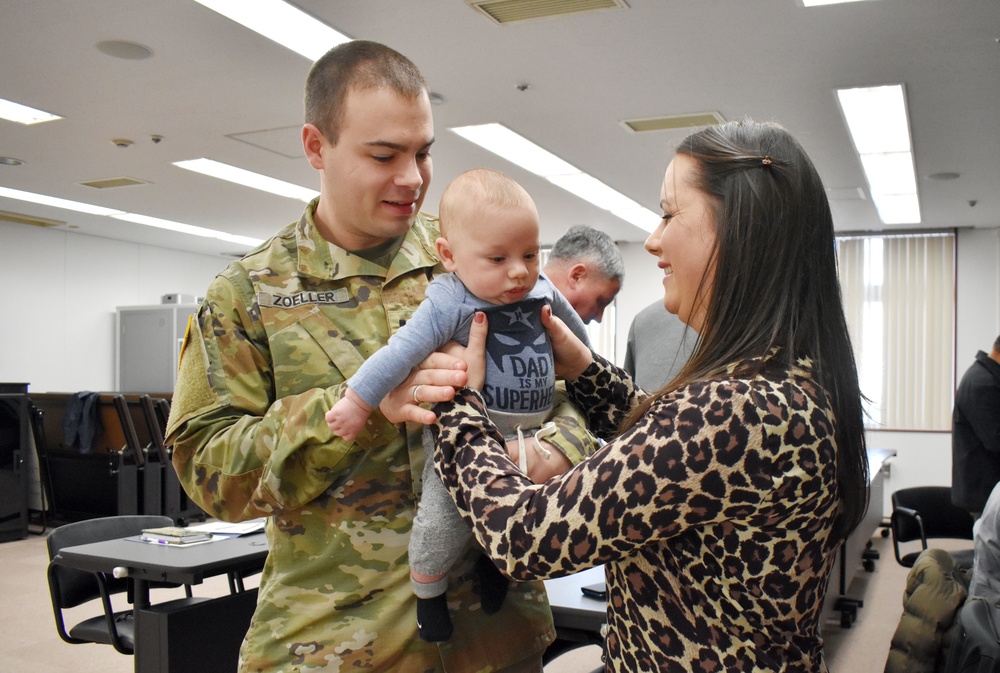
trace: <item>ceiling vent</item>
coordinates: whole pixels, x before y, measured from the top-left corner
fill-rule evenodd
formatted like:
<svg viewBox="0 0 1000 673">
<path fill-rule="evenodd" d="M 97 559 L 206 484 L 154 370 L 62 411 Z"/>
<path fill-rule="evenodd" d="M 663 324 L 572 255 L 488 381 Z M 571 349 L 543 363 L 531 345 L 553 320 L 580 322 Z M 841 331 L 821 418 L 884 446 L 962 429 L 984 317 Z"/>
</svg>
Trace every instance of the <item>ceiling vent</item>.
<svg viewBox="0 0 1000 673">
<path fill-rule="evenodd" d="M 149 184 L 149 182 L 127 177 L 118 177 L 105 179 L 89 181 L 80 183 L 81 185 L 99 189 L 115 188 L 138 185 Z"/>
<path fill-rule="evenodd" d="M 0 220 L 40 227 L 55 227 L 67 224 L 63 221 L 53 220 L 39 217 L 4 211 L 0 210 Z"/>
<path fill-rule="evenodd" d="M 501 25 L 518 22 L 586 12 L 597 10 L 629 8 L 625 0 L 466 0 L 470 6 L 489 17 L 494 22 Z"/>
<path fill-rule="evenodd" d="M 620 122 L 632 132 L 644 132 L 701 127 L 722 124 L 726 121 L 721 114 L 715 111 L 630 120 Z"/>
</svg>

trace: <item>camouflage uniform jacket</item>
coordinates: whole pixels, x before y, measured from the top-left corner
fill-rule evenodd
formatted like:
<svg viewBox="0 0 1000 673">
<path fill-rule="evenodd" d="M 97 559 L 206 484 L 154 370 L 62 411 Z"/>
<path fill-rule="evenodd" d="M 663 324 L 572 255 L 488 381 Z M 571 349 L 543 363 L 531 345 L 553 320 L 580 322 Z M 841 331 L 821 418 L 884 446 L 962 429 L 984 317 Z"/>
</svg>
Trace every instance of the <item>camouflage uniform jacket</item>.
<svg viewBox="0 0 1000 673">
<path fill-rule="evenodd" d="M 415 607 L 408 574 L 407 547 L 424 462 L 419 426 L 393 426 L 378 412 L 352 444 L 332 435 L 323 414 L 341 397 L 346 379 L 413 313 L 433 275 L 442 272 L 434 256 L 436 220 L 420 215 L 387 270 L 324 241 L 313 222 L 314 201 L 301 218 L 221 273 L 211 285 L 185 341 L 167 432 L 177 472 L 190 497 L 214 517 L 232 522 L 270 514 L 266 529 L 270 550 L 261 579 L 257 609 L 241 651 L 241 671 L 492 671 L 542 651 L 555 637 L 544 588 L 537 581 L 512 585 L 501 613 L 483 615 L 472 579 L 478 548 L 471 549 L 452 572 L 449 596 L 455 630 L 452 640 L 438 647 L 417 638 Z M 572 454 L 573 437 L 556 440 L 560 449 Z"/>
</svg>

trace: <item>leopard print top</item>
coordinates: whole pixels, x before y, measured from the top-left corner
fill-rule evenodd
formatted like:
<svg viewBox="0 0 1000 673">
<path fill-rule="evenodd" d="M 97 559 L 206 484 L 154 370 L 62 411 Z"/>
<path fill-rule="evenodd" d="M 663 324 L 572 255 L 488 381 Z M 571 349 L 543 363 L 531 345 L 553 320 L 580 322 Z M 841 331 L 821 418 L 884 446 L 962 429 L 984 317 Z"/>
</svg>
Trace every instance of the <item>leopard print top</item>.
<svg viewBox="0 0 1000 673">
<path fill-rule="evenodd" d="M 557 577 L 605 563 L 609 595 L 606 652 L 608 671 L 774 671 L 805 672 L 826 671 L 818 627 L 836 547 L 831 534 L 837 509 L 833 420 L 826 394 L 812 379 L 810 361 L 800 361 L 797 367 L 753 378 L 741 377 L 733 366 L 726 378 L 686 386 L 656 401 L 638 423 L 572 470 L 537 487 L 508 460 L 478 393 L 464 388 L 452 402 L 437 404 L 437 469 L 463 517 L 473 526 L 478 539 L 507 574 L 518 580 Z M 598 436 L 611 437 L 625 414 L 642 395 L 624 372 L 596 355 L 588 370 L 568 388 Z"/>
</svg>

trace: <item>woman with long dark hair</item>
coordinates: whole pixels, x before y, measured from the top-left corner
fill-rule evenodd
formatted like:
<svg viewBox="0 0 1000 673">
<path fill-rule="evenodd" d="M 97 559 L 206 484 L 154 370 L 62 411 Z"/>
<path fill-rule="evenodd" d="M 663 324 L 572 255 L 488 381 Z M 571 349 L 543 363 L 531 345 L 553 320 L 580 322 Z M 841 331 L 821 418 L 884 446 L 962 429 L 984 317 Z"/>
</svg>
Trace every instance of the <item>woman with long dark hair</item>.
<svg viewBox="0 0 1000 673">
<path fill-rule="evenodd" d="M 606 666 L 613 671 L 824 671 L 820 615 L 837 547 L 862 518 L 867 505 L 867 463 L 858 380 L 837 279 L 832 217 L 821 180 L 799 143 L 779 125 L 744 121 L 706 128 L 683 140 L 665 175 L 661 194 L 662 222 L 644 244 L 664 273 L 664 305 L 700 336 L 695 352 L 674 380 L 650 396 L 636 388 L 627 374 L 587 348 L 555 319 L 548 319 L 559 374 L 566 378 L 569 394 L 607 445 L 568 473 L 536 486 L 508 460 L 502 439 L 490 422 L 477 389 L 483 368 L 474 343 L 467 352 L 470 386 L 457 391 L 454 400 L 436 405 L 437 470 L 482 545 L 505 573 L 517 580 L 556 577 L 604 563 L 609 594 Z"/>
</svg>

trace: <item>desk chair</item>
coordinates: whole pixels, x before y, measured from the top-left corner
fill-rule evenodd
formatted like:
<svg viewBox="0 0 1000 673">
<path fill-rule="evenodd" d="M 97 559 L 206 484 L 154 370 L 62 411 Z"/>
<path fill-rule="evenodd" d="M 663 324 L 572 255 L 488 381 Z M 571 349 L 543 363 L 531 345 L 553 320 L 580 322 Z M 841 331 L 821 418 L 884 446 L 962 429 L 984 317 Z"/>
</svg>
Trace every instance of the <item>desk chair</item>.
<svg viewBox="0 0 1000 673">
<path fill-rule="evenodd" d="M 139 498 L 144 460 L 124 396 L 116 393 L 97 394 L 89 413 L 87 427 L 97 429 L 89 444 L 89 451 L 83 451 L 80 432 L 66 432 L 66 416 L 70 416 L 70 427 L 80 429 L 84 424 L 74 422 L 77 395 L 68 393 L 31 393 L 28 398 L 37 411 L 38 421 L 34 426 L 35 440 L 45 464 L 41 466 L 50 483 L 54 518 L 66 522 L 105 516 L 142 514 Z"/>
<path fill-rule="evenodd" d="M 189 499 L 173 467 L 171 460 L 173 450 L 172 446 L 164 445 L 163 452 L 165 456 L 163 489 L 164 493 L 164 513 L 172 518 L 180 525 L 184 525 L 193 521 L 204 521 L 208 516 L 205 511 Z M 155 432 L 160 441 L 164 441 L 163 435 L 168 423 L 170 408 L 170 402 L 163 398 L 152 398 L 151 403 L 154 411 L 153 420 L 157 423 Z"/>
<path fill-rule="evenodd" d="M 919 554 L 928 547 L 928 539 L 946 539 L 973 540 L 973 517 L 969 512 L 952 504 L 950 486 L 923 486 L 897 490 L 891 495 L 892 511 L 890 522 L 895 558 L 900 565 L 912 568 Z M 973 549 L 950 552 L 961 568 L 972 568 Z M 901 552 L 900 543 L 918 541 L 922 547 L 908 553 Z"/>
<path fill-rule="evenodd" d="M 115 612 L 111 602 L 111 595 L 129 591 L 129 581 L 124 578 L 119 579 L 102 573 L 91 573 L 54 564 L 52 560 L 65 547 L 139 535 L 143 529 L 173 525 L 173 521 L 167 516 L 126 515 L 91 519 L 63 525 L 51 531 L 47 538 L 47 547 L 50 561 L 47 572 L 50 593 L 57 631 L 62 640 L 70 644 L 95 643 L 109 644 L 122 654 L 134 654 L 135 642 L 131 609 Z M 84 620 L 67 630 L 64 621 L 63 610 L 80 606 L 100 598 L 103 609 L 101 614 Z M 189 605 L 208 599 L 191 597 L 190 587 L 185 587 L 188 597 L 160 604 L 164 606 L 178 606 Z M 176 585 L 154 584 L 153 586 L 172 586 Z"/>
</svg>

